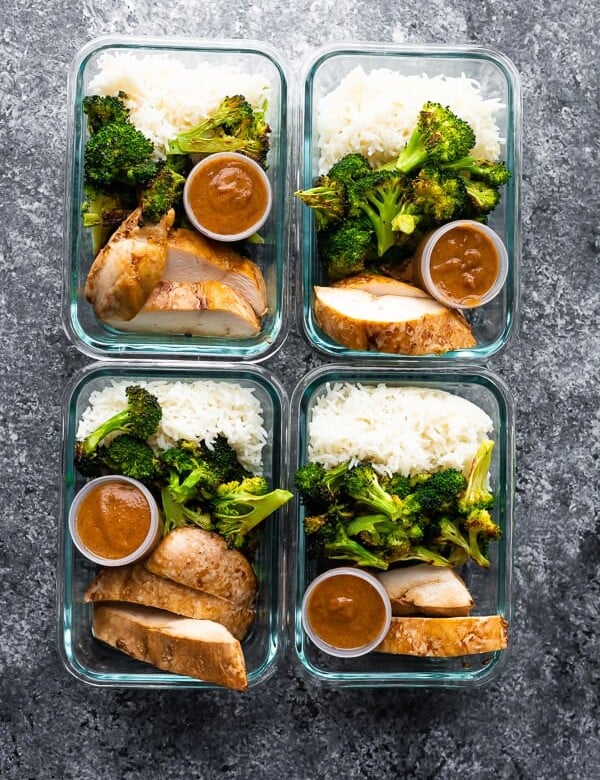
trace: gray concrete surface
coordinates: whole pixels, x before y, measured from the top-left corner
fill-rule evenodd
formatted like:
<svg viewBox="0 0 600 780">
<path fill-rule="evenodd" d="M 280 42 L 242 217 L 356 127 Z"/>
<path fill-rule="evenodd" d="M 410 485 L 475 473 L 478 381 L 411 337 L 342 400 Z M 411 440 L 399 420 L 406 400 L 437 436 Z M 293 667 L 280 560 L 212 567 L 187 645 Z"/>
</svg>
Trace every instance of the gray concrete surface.
<svg viewBox="0 0 600 780">
<path fill-rule="evenodd" d="M 4 778 L 209 778 L 254 779 L 517 778 L 592 780 L 600 776 L 599 709 L 599 567 L 598 474 L 599 284 L 600 218 L 598 196 L 598 4 L 592 0 L 518 0 L 511 2 L 436 0 L 426 4 L 264 0 L 257 4 L 190 1 L 166 4 L 87 0 L 81 4 L 17 0 L 0 4 L 3 21 L 0 36 L 0 315 L 1 319 L 0 427 L 3 432 L 0 541 L 0 775 Z M 425 690 L 328 690 L 301 679 L 286 663 L 270 682 L 246 695 L 94 689 L 67 675 L 56 654 L 55 582 L 62 387 L 73 372 L 88 362 L 65 338 L 60 323 L 61 259 L 67 67 L 76 50 L 90 38 L 106 33 L 264 38 L 285 53 L 295 71 L 315 46 L 337 40 L 488 44 L 508 54 L 522 74 L 524 107 L 522 327 L 509 349 L 491 360 L 491 366 L 508 381 L 516 397 L 518 470 L 515 532 L 514 609 L 510 662 L 498 682 L 469 692 Z M 306 369 L 322 362 L 294 330 L 282 351 L 268 363 L 290 391 Z"/>
</svg>

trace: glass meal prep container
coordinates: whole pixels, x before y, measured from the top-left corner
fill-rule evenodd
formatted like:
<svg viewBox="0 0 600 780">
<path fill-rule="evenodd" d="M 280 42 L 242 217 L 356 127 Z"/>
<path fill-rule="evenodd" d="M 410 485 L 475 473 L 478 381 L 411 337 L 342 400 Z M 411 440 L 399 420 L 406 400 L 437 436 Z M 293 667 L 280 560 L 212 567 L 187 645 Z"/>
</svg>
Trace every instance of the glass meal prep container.
<svg viewBox="0 0 600 780">
<path fill-rule="evenodd" d="M 493 431 L 488 435 L 496 442 L 491 467 L 491 483 L 496 499 L 493 514 L 502 531 L 499 541 L 490 543 L 490 569 L 484 569 L 471 562 L 459 570 L 476 603 L 472 615 L 501 615 L 508 623 L 508 649 L 491 653 L 443 658 L 416 657 L 373 652 L 354 658 L 340 658 L 322 653 L 310 640 L 302 627 L 302 599 L 309 584 L 324 568 L 309 556 L 303 527 L 305 511 L 300 501 L 295 498 L 296 536 L 290 568 L 290 602 L 292 642 L 297 660 L 304 673 L 314 680 L 326 685 L 345 687 L 472 687 L 484 684 L 495 678 L 505 663 L 511 640 L 511 550 L 514 480 L 514 406 L 510 392 L 500 378 L 489 370 L 469 366 L 405 367 L 363 365 L 326 365 L 311 371 L 297 385 L 291 401 L 291 418 L 297 420 L 292 446 L 294 462 L 290 465 L 290 473 L 307 460 L 309 425 L 312 407 L 333 383 L 347 383 L 371 386 L 382 383 L 400 387 L 424 387 L 446 391 L 463 397 L 481 407 L 493 420 Z M 331 566 L 352 566 L 351 561 L 330 561 Z"/>
<path fill-rule="evenodd" d="M 66 198 L 63 257 L 63 324 L 67 334 L 80 350 L 92 358 L 149 357 L 185 357 L 258 361 L 274 353 L 285 339 L 287 324 L 287 299 L 286 271 L 289 256 L 288 209 L 289 194 L 288 164 L 291 148 L 287 101 L 288 88 L 284 65 L 278 52 L 267 43 L 250 41 L 113 37 L 103 37 L 91 41 L 79 51 L 72 62 L 69 77 L 69 97 L 68 155 L 66 171 Z M 270 91 L 266 117 L 271 129 L 267 171 L 273 194 L 272 211 L 259 233 L 264 243 L 246 244 L 249 254 L 262 270 L 266 286 L 267 313 L 262 317 L 260 331 L 256 336 L 244 338 L 206 337 L 152 333 L 131 333 L 116 329 L 100 321 L 84 297 L 85 281 L 93 260 L 90 231 L 82 226 L 81 207 L 84 200 L 83 179 L 84 152 L 88 134 L 82 100 L 89 92 L 90 81 L 97 74 L 101 55 L 123 52 L 140 56 L 176 58 L 188 67 L 203 63 L 215 66 L 234 67 L 244 73 L 261 76 L 270 82 Z"/>
<path fill-rule="evenodd" d="M 286 470 L 288 402 L 283 388 L 271 374 L 260 367 L 212 363 L 166 362 L 160 366 L 144 362 L 114 361 L 110 363 L 95 363 L 75 375 L 66 387 L 63 405 L 63 478 L 60 491 L 59 546 L 57 573 L 58 623 L 59 654 L 68 671 L 81 681 L 98 686 L 188 688 L 207 690 L 221 688 L 194 678 L 170 673 L 133 659 L 94 638 L 91 629 L 92 605 L 83 603 L 84 595 L 98 568 L 78 552 L 72 542 L 68 526 L 69 508 L 77 491 L 86 481 L 75 471 L 73 453 L 78 423 L 92 392 L 110 386 L 113 380 L 130 382 L 159 380 L 188 382 L 206 380 L 237 383 L 252 390 L 262 407 L 265 428 L 269 434 L 263 452 L 263 473 L 274 486 L 284 486 Z M 247 670 L 249 688 L 257 686 L 271 676 L 284 649 L 283 616 L 283 596 L 286 560 L 286 506 L 262 522 L 260 542 L 253 564 L 259 582 L 255 620 L 249 633 L 242 643 Z"/>
<path fill-rule="evenodd" d="M 317 259 L 317 242 L 311 210 L 299 202 L 295 204 L 295 218 L 298 224 L 298 249 L 301 259 L 301 299 L 298 303 L 298 316 L 308 342 L 326 356 L 362 360 L 440 362 L 470 359 L 480 361 L 494 354 L 506 345 L 515 327 L 519 309 L 520 220 L 519 201 L 521 166 L 521 103 L 519 75 L 511 61 L 497 51 L 476 46 L 409 46 L 389 44 L 350 44 L 322 48 L 310 60 L 305 70 L 300 120 L 303 136 L 303 142 L 297 184 L 298 189 L 310 189 L 318 173 L 319 151 L 318 145 L 317 112 L 321 98 L 336 88 L 345 76 L 359 66 L 368 74 L 375 69 L 385 68 L 406 76 L 434 76 L 440 74 L 450 77 L 464 76 L 479 82 L 483 98 L 497 98 L 504 107 L 495 115 L 503 142 L 500 155 L 512 173 L 509 183 L 503 187 L 500 203 L 489 217 L 488 225 L 497 232 L 507 247 L 509 266 L 506 282 L 500 294 L 489 303 L 468 312 L 467 318 L 472 327 L 477 346 L 439 354 L 414 356 L 348 349 L 336 342 L 319 327 L 313 311 L 313 286 L 328 283 Z M 423 103 L 429 98 L 424 93 Z"/>
</svg>

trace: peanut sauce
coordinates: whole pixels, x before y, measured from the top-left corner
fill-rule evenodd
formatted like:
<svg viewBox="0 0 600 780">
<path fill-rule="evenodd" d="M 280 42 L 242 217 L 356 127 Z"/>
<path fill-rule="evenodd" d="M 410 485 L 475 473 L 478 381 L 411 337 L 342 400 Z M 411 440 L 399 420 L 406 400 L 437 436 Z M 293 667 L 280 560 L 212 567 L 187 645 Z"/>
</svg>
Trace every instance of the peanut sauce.
<svg viewBox="0 0 600 780">
<path fill-rule="evenodd" d="M 193 176 L 188 186 L 188 203 L 199 224 L 211 232 L 220 235 L 235 235 L 248 230 L 259 221 L 268 206 L 268 195 L 267 188 L 259 173 L 248 160 L 240 156 L 219 155 L 213 159 L 207 158 L 198 173 Z"/>
<path fill-rule="evenodd" d="M 381 597 L 372 585 L 364 579 L 346 574 L 339 574 L 325 579 L 317 585 L 309 598 L 307 606 L 307 617 L 313 631 L 325 642 L 334 647 L 342 649 L 351 649 L 364 646 L 376 639 L 386 621 L 386 609 Z"/>
<path fill-rule="evenodd" d="M 432 251 L 430 261 L 430 273 L 433 284 L 449 299 L 464 306 L 476 306 L 480 300 L 493 287 L 498 275 L 500 266 L 498 253 L 492 241 L 482 230 L 478 230 L 475 226 L 464 225 L 455 227 L 445 233 L 436 243 Z"/>
<path fill-rule="evenodd" d="M 148 502 L 139 489 L 132 485 L 114 480 L 102 483 L 91 489 L 81 502 L 77 515 L 77 531 L 81 541 L 88 550 L 97 556 L 109 559 L 119 559 L 129 555 L 139 548 L 144 541 L 150 528 L 151 514 Z"/>
</svg>

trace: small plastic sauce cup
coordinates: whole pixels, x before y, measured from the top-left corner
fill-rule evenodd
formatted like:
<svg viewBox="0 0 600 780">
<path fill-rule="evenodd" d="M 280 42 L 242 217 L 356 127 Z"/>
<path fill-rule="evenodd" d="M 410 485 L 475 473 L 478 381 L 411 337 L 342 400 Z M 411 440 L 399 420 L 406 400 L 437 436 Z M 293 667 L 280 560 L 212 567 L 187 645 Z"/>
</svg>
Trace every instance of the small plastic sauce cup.
<svg viewBox="0 0 600 780">
<path fill-rule="evenodd" d="M 247 156 L 232 152 L 222 152 L 209 155 L 196 164 L 188 176 L 183 190 L 183 202 L 186 213 L 193 226 L 200 232 L 212 239 L 225 242 L 240 241 L 256 233 L 268 218 L 272 205 L 272 190 L 268 176 L 259 164 Z"/>
<path fill-rule="evenodd" d="M 104 566 L 112 567 L 130 564 L 148 555 L 158 542 L 162 531 L 158 506 L 150 491 L 141 482 L 122 475 L 109 475 L 93 479 L 86 483 L 76 495 L 69 510 L 69 529 L 74 544 L 81 554 L 94 563 Z M 139 491 L 147 503 L 150 512 L 149 527 L 145 536 L 139 545 L 130 553 L 121 557 L 105 557 L 96 553 L 87 546 L 83 540 L 78 529 L 78 519 L 82 503 L 97 487 L 109 485 L 111 483 L 123 484 L 134 487 Z"/>
<path fill-rule="evenodd" d="M 441 303 L 451 308 L 466 309 L 477 307 L 489 302 L 499 293 L 505 283 L 508 269 L 508 257 L 505 245 L 496 232 L 486 225 L 473 220 L 458 220 L 448 223 L 426 235 L 418 246 L 413 259 L 415 282 Z M 452 231 L 461 238 L 470 234 L 477 244 L 488 251 L 487 260 L 489 265 L 495 264 L 495 268 L 488 268 L 486 272 L 494 274 L 490 283 L 482 290 L 464 288 L 463 294 L 454 296 L 450 294 L 450 285 L 443 284 L 443 266 L 439 265 L 435 268 L 436 254 L 442 247 L 442 242 L 450 243 L 452 239 Z M 454 241 L 455 247 L 449 247 L 447 253 L 448 273 L 454 273 L 456 266 L 464 272 L 463 284 L 474 267 L 476 272 L 481 271 L 482 263 L 469 257 L 467 251 L 473 252 L 478 250 L 466 243 L 462 247 L 460 241 Z M 433 278 L 432 263 L 437 280 Z M 450 267 L 454 261 L 455 268 Z"/>
<path fill-rule="evenodd" d="M 302 621 L 304 629 L 311 640 L 320 650 L 333 656 L 350 658 L 361 656 L 374 650 L 381 642 L 389 630 L 392 615 L 390 597 L 382 584 L 374 575 L 362 570 L 349 567 L 336 567 L 322 574 L 310 583 L 304 595 L 302 603 Z"/>
</svg>

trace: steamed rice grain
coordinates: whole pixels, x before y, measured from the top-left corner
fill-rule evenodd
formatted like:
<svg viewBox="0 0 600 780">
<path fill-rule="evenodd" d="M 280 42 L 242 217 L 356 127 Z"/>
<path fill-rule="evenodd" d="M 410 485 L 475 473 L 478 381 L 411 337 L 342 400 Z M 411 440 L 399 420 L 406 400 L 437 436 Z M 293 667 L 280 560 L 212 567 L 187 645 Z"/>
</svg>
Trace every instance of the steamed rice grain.
<svg viewBox="0 0 600 780">
<path fill-rule="evenodd" d="M 449 107 L 461 118 L 470 124 L 476 136 L 476 144 L 472 151 L 473 156 L 494 160 L 498 159 L 503 141 L 495 117 L 504 106 L 497 98 L 484 99 L 478 82 L 467 77 L 425 76 L 406 76 L 385 68 L 374 69 L 367 74 L 360 65 L 346 75 L 336 88 L 321 98 L 317 108 L 317 131 L 319 154 L 318 173 L 326 173 L 334 163 L 348 153 L 357 152 L 366 156 L 374 167 L 386 163 L 395 157 L 406 143 L 416 124 L 419 112 L 426 101 L 437 102 Z"/>
<path fill-rule="evenodd" d="M 392 387 L 381 384 L 374 386 L 346 383 L 327 384 L 325 393 L 318 398 L 311 412 L 309 426 L 308 458 L 329 468 L 353 458 L 353 462 L 369 461 L 380 474 L 402 473 L 406 476 L 448 468 L 455 468 L 467 471 L 481 442 L 487 439 L 493 428 L 492 420 L 481 408 L 464 398 L 441 390 L 415 387 Z"/>
<path fill-rule="evenodd" d="M 149 442 L 160 450 L 173 446 L 179 439 L 204 440 L 209 448 L 219 434 L 224 435 L 235 450 L 242 465 L 254 473 L 261 473 L 261 454 L 267 438 L 261 405 L 252 389 L 234 383 L 205 380 L 193 382 L 136 381 L 135 384 L 144 387 L 158 398 L 163 413 L 158 432 Z M 78 440 L 82 440 L 106 420 L 126 407 L 125 389 L 133 382 L 115 382 L 109 386 L 90 395 L 89 404 L 81 416 L 76 435 Z"/>
</svg>

